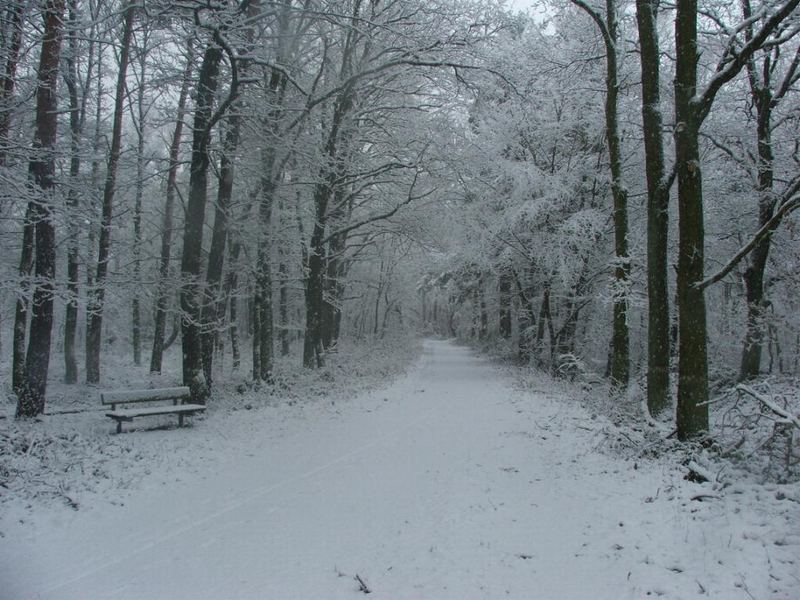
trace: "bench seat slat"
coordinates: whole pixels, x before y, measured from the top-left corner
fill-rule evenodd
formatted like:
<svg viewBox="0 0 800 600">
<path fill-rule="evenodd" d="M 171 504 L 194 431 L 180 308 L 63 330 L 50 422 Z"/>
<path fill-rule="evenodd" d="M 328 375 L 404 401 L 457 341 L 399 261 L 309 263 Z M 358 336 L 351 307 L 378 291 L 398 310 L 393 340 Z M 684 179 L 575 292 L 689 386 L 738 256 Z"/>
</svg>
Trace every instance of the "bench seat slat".
<svg viewBox="0 0 800 600">
<path fill-rule="evenodd" d="M 189 388 L 185 386 L 179 387 L 141 390 L 113 391 L 107 391 L 101 392 L 101 401 L 103 405 L 114 404 L 120 404 L 136 402 L 157 401 L 187 398 L 191 395 Z"/>
<path fill-rule="evenodd" d="M 162 406 L 117 410 L 106 413 L 106 416 L 116 419 L 125 420 L 131 420 L 136 417 L 166 414 L 185 414 L 205 411 L 206 406 L 197 404 L 184 404 L 175 406 Z"/>
</svg>

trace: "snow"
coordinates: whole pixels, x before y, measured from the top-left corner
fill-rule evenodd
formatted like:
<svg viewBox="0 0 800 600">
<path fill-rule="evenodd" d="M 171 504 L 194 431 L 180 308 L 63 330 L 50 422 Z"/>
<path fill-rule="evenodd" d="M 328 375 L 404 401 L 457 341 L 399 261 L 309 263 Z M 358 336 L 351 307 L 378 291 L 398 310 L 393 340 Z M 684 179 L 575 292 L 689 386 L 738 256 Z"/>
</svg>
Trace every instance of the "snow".
<svg viewBox="0 0 800 600">
<path fill-rule="evenodd" d="M 172 399 L 180 399 L 189 396 L 190 392 L 188 387 L 181 387 L 139 390 L 105 391 L 100 393 L 102 404 L 112 404 L 142 401 L 152 401 Z"/>
<path fill-rule="evenodd" d="M 508 373 L 449 341 L 425 340 L 420 360 L 404 375 L 378 389 L 314 402 L 260 406 L 248 411 L 211 411 L 186 429 L 144 430 L 104 439 L 114 450 L 103 465 L 110 477 L 80 496 L 78 511 L 58 503 L 38 503 L 20 494 L 5 499 L 0 527 L 0 598 L 172 598 L 360 598 L 362 581 L 374 598 L 518 598 L 533 599 L 716 598 L 796 598 L 800 589 L 800 503 L 797 485 L 758 486 L 741 481 L 726 488 L 686 481 L 673 456 L 626 459 L 615 454 L 608 437 L 614 426 L 547 379 L 523 386 L 511 383 Z M 147 475 L 122 487 L 120 469 L 143 469 L 136 452 L 150 462 Z"/>
</svg>

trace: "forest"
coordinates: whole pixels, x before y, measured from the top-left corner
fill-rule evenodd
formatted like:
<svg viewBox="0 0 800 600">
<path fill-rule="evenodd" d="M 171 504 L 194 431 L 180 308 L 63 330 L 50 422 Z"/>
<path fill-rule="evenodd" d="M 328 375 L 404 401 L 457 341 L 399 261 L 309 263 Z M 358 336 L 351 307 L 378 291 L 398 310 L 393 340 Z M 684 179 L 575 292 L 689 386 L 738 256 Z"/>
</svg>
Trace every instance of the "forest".
<svg viewBox="0 0 800 600">
<path fill-rule="evenodd" d="M 796 399 L 756 392 L 758 384 L 794 387 L 800 364 L 800 252 L 795 211 L 800 205 L 800 15 L 798 0 L 588 2 L 544 0 L 526 13 L 492 0 L 183 0 L 176 2 L 112 0 L 10 0 L 0 13 L 0 361 L 6 397 L 21 419 L 46 412 L 49 382 L 103 386 L 112 356 L 114 368 L 170 369 L 175 383 L 190 386 L 193 403 L 214 403 L 214 387 L 233 373 L 245 373 L 248 385 L 273 386 L 277 357 L 289 357 L 310 371 L 322 367 L 344 339 L 386 338 L 401 331 L 460 338 L 566 380 L 607 383 L 609 395 L 642 401 L 641 421 L 667 423 L 681 441 L 715 435 L 708 408 L 732 388 L 756 398 L 791 438 L 798 423 Z M 166 367 L 163 356 L 172 347 L 179 357 Z"/>
</svg>

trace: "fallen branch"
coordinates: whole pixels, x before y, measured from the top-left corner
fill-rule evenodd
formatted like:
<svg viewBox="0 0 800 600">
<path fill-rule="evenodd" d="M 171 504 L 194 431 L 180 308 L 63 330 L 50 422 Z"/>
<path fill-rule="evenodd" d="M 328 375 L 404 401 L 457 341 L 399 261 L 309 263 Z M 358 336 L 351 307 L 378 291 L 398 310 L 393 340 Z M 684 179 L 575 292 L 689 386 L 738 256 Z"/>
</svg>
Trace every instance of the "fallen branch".
<svg viewBox="0 0 800 600">
<path fill-rule="evenodd" d="M 706 499 L 722 499 L 718 494 L 708 493 L 699 493 L 692 496 L 689 500 L 696 501 L 702 501 Z"/>
<path fill-rule="evenodd" d="M 689 469 L 692 480 L 701 483 L 707 481 L 707 482 L 716 483 L 716 477 L 709 471 L 691 459 L 685 466 Z"/>
<path fill-rule="evenodd" d="M 800 429 L 800 416 L 793 415 L 788 411 L 774 402 L 769 398 L 757 392 L 751 388 L 743 384 L 738 384 L 735 389 L 738 391 L 743 392 L 749 395 L 771 410 L 774 413 L 781 417 L 780 422 L 791 424 L 799 429 Z"/>
</svg>

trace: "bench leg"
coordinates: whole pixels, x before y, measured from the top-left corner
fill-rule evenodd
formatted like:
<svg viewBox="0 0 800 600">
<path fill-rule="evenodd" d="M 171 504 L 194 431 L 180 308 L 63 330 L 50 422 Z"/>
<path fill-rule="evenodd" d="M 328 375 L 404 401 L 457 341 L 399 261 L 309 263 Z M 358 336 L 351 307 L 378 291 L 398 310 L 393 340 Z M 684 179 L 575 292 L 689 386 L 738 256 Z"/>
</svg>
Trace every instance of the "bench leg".
<svg viewBox="0 0 800 600">
<path fill-rule="evenodd" d="M 121 434 L 122 432 L 122 422 L 121 420 L 117 420 L 117 431 L 116 429 L 117 434 Z"/>
<path fill-rule="evenodd" d="M 184 421 L 184 413 L 183 415 L 182 413 L 178 415 L 179 419 L 179 427 L 183 427 Z"/>
</svg>

